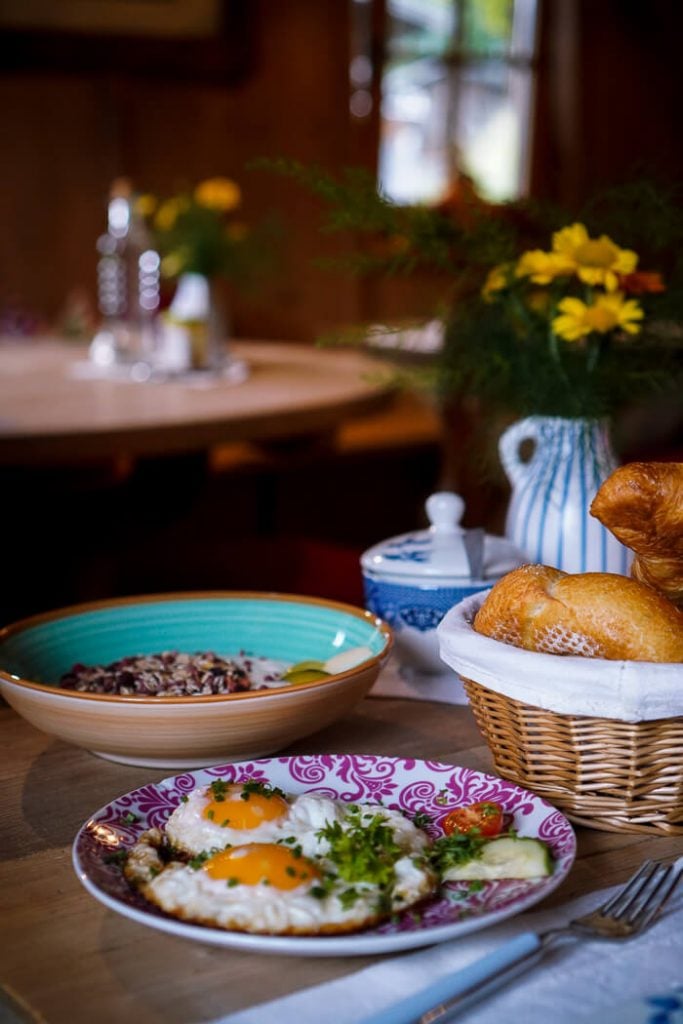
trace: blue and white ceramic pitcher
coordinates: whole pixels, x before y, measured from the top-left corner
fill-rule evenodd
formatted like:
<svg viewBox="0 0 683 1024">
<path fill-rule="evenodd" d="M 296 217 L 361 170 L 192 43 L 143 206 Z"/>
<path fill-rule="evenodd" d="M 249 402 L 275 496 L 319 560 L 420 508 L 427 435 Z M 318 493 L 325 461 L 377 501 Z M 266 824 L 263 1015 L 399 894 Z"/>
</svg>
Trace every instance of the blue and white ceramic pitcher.
<svg viewBox="0 0 683 1024">
<path fill-rule="evenodd" d="M 611 446 L 606 422 L 591 419 L 533 416 L 514 424 L 502 434 L 499 444 L 501 461 L 512 486 L 512 493 L 506 520 L 506 536 L 533 562 L 553 566 L 568 572 L 610 572 L 627 575 L 632 555 L 589 511 L 592 500 L 603 481 L 616 469 L 618 464 Z M 526 441 L 534 442 L 534 450 L 528 462 L 521 459 L 521 446 Z"/>
</svg>

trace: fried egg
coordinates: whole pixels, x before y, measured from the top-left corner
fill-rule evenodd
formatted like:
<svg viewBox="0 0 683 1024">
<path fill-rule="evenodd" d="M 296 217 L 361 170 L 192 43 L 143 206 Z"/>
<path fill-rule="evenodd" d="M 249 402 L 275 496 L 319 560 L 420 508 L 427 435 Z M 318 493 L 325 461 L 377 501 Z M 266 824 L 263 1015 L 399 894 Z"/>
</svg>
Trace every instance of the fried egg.
<svg viewBox="0 0 683 1024">
<path fill-rule="evenodd" d="M 222 804 L 243 806 L 214 807 L 208 790 L 195 791 L 169 820 L 166 831 L 153 829 L 145 833 L 131 851 L 124 869 L 127 878 L 156 906 L 181 919 L 227 929 L 264 934 L 319 934 L 354 931 L 371 925 L 413 905 L 433 892 L 438 881 L 425 856 L 429 837 L 402 814 L 377 805 L 351 804 L 312 794 L 289 798 L 277 791 L 248 790 L 249 800 L 242 799 L 243 786 L 218 787 Z M 255 796 L 263 797 L 267 807 L 261 807 Z M 213 818 L 203 813 L 206 807 L 214 811 Z M 190 860 L 178 850 L 195 854 Z M 200 851 L 195 844 L 204 841 Z"/>
<path fill-rule="evenodd" d="M 290 802 L 282 792 L 261 783 L 229 784 L 216 779 L 210 786 L 195 789 L 183 800 L 170 817 L 166 825 L 166 834 L 171 845 L 181 851 L 195 855 L 208 851 L 248 842 L 266 842 L 275 841 L 284 835 L 291 808 Z"/>
</svg>

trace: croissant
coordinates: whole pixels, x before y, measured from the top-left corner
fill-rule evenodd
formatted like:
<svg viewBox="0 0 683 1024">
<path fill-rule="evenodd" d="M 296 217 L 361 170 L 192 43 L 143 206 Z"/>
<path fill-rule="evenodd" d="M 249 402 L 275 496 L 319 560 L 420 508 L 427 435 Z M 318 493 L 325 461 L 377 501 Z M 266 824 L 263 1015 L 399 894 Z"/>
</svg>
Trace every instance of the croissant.
<svg viewBox="0 0 683 1024">
<path fill-rule="evenodd" d="M 633 462 L 620 467 L 600 487 L 590 507 L 591 513 L 620 541 L 636 553 L 630 572 L 633 577 L 655 588 L 679 606 L 683 608 L 683 463 Z"/>
<path fill-rule="evenodd" d="M 683 662 L 683 614 L 669 600 L 641 582 L 621 575 L 606 573 L 571 574 L 543 565 L 525 565 L 509 573 L 496 583 L 476 614 L 473 624 L 475 631 L 499 641 L 532 651 L 609 659 L 657 662 Z"/>
</svg>

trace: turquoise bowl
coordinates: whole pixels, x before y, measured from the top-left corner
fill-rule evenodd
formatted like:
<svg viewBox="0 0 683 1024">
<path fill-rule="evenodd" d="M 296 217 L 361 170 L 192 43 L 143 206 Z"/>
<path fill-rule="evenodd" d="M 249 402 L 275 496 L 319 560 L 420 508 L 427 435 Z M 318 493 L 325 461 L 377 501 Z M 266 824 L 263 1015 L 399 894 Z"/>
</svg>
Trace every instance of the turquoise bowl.
<svg viewBox="0 0 683 1024">
<path fill-rule="evenodd" d="M 252 592 L 210 592 L 144 596 L 83 604 L 27 619 L 0 630 L 0 693 L 15 710 L 40 730 L 119 762 L 153 767 L 190 768 L 275 753 L 290 743 L 324 727 L 349 711 L 370 690 L 393 644 L 391 630 L 382 620 L 361 608 L 317 598 Z M 58 688 L 59 678 L 75 664 L 106 664 L 121 657 L 175 650 L 191 653 L 205 649 L 226 656 L 245 653 L 291 663 L 313 659 L 323 661 L 358 647 L 368 648 L 367 657 L 354 667 L 314 682 L 225 695 L 180 697 L 128 696 L 86 693 Z"/>
</svg>

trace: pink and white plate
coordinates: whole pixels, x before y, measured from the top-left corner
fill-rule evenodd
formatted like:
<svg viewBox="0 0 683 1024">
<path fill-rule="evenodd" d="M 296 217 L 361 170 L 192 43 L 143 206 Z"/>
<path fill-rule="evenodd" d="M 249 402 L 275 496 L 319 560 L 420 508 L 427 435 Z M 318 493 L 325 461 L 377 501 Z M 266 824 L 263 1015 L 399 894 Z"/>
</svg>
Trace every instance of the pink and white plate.
<svg viewBox="0 0 683 1024">
<path fill-rule="evenodd" d="M 442 942 L 491 925 L 531 907 L 552 892 L 566 877 L 575 858 L 576 840 L 571 824 L 558 810 L 534 794 L 494 776 L 448 764 L 405 758 L 335 754 L 257 759 L 189 772 L 137 789 L 100 808 L 82 827 L 73 843 L 73 867 L 86 889 L 108 908 L 143 925 L 208 944 L 282 955 L 323 956 L 354 956 L 395 952 Z M 314 792 L 345 801 L 379 803 L 413 816 L 421 812 L 433 820 L 426 830 L 435 837 L 442 834 L 439 824 L 450 808 L 477 801 L 494 800 L 502 803 L 519 835 L 539 838 L 549 845 L 554 859 L 554 874 L 543 879 L 487 882 L 479 890 L 465 882 L 447 883 L 438 894 L 390 922 L 355 934 L 312 937 L 262 936 L 185 923 L 159 911 L 128 885 L 115 858 L 116 851 L 132 846 L 144 830 L 163 826 L 183 795 L 218 778 L 231 782 L 257 778 L 292 794 Z"/>
</svg>

